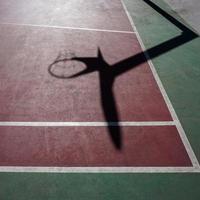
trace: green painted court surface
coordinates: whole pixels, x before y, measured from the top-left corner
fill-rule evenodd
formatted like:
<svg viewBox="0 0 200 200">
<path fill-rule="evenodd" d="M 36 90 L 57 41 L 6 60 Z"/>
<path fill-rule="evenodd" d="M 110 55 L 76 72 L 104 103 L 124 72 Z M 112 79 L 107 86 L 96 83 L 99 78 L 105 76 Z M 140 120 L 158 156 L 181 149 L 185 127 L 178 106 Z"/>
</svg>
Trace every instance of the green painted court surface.
<svg viewBox="0 0 200 200">
<path fill-rule="evenodd" d="M 162 199 L 166 200 L 189 199 L 195 200 L 200 199 L 200 171 L 199 164 L 195 162 L 192 170 L 184 169 L 179 168 L 173 172 L 165 170 L 159 173 L 154 169 L 152 173 L 147 167 L 143 172 L 136 171 L 131 173 L 122 172 L 124 173 L 84 173 L 79 172 L 69 173 L 71 172 L 63 173 L 47 172 L 43 173 L 33 172 L 0 172 L 0 200 L 14 199 L 16 200 L 31 199 L 36 199 L 40 200 L 45 199 L 53 200 L 70 199 L 139 199 Z M 180 44 L 166 51 L 156 56 L 152 55 L 152 62 L 181 123 L 191 146 L 198 161 L 200 161 L 200 77 L 200 40 L 197 36 L 189 40 L 184 38 Z M 180 35 L 182 31 L 165 17 L 146 2 L 139 0 L 123 0 L 124 3 L 130 16 L 133 20 L 142 41 L 146 49 L 150 49 Z M 176 13 L 162 0 L 152 0 L 156 5 L 179 21 L 189 29 L 195 31 Z M 122 31 L 132 31 L 129 29 L 125 30 L 126 25 L 124 21 L 121 27 L 116 22 L 117 20 L 113 18 L 113 28 Z M 102 18 L 97 20 L 104 25 L 104 29 L 108 29 L 109 24 L 103 23 L 104 19 Z M 66 23 L 62 20 L 58 22 L 52 17 L 53 13 L 48 13 L 52 18 L 52 23 Z M 21 15 L 16 12 L 15 18 L 20 24 Z M 41 10 L 37 13 L 38 18 L 45 23 L 45 19 L 40 18 Z M 84 20 L 77 26 L 84 28 L 84 23 L 88 23 Z M 102 27 L 94 27 L 99 23 L 95 22 L 95 24 L 90 24 L 93 28 L 98 29 Z M 27 24 L 27 20 L 31 20 L 31 18 L 22 20 L 21 23 Z M 119 11 L 115 16 L 124 15 Z M 10 14 L 8 19 L 12 20 L 12 14 Z M 92 11 L 88 13 L 95 14 Z"/>
</svg>

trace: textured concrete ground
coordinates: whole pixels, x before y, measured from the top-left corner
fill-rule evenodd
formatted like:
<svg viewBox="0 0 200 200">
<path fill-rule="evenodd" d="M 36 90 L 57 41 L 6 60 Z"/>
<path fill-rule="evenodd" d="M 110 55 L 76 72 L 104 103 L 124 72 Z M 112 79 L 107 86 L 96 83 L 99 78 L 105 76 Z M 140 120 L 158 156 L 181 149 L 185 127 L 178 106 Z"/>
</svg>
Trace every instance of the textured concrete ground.
<svg viewBox="0 0 200 200">
<path fill-rule="evenodd" d="M 165 0 L 173 9 L 175 11 L 182 17 L 183 17 L 186 22 L 191 25 L 194 29 L 200 33 L 200 1 L 198 0 Z"/>
<path fill-rule="evenodd" d="M 194 16 L 198 16 L 197 0 L 190 1 L 180 4 L 178 0 L 166 0 L 172 7 L 168 6 L 164 0 L 152 0 L 156 6 L 152 6 L 147 0 L 123 0 L 128 11 L 135 24 L 146 49 L 149 49 L 149 53 L 152 57 L 152 62 L 157 72 L 186 133 L 187 137 L 198 160 L 192 159 L 194 168 L 188 167 L 186 171 L 181 167 L 172 173 L 169 169 L 161 173 L 157 171 L 150 171 L 151 167 L 145 171 L 127 173 L 91 173 L 71 172 L 65 173 L 46 171 L 46 173 L 34 171 L 34 167 L 30 168 L 31 173 L 25 172 L 25 168 L 20 167 L 21 171 L 14 171 L 15 166 L 8 172 L 0 171 L 0 200 L 78 200 L 113 200 L 180 200 L 200 200 L 200 167 L 198 163 L 200 159 L 200 67 L 200 41 L 198 36 L 190 31 L 191 26 L 198 31 L 200 21 Z M 63 42 L 74 47 L 85 43 L 94 44 L 93 48 L 85 48 L 83 44 L 79 54 L 93 52 L 93 58 L 96 54 L 97 45 L 90 41 L 97 41 L 106 45 L 107 55 L 113 55 L 113 47 L 109 48 L 109 43 L 104 35 L 111 33 L 101 33 L 101 37 L 87 36 L 87 40 L 82 39 L 83 34 L 79 34 L 80 30 L 76 30 L 72 33 L 67 30 L 63 31 L 61 27 L 51 32 L 51 28 L 45 31 L 47 27 L 33 27 L 29 24 L 38 22 L 51 26 L 81 26 L 96 29 L 102 28 L 106 29 L 111 28 L 127 32 L 131 31 L 127 18 L 120 22 L 118 16 L 126 16 L 121 7 L 120 1 L 95 0 L 51 0 L 47 7 L 47 1 L 43 0 L 30 1 L 22 0 L 0 0 L 0 22 L 20 23 L 16 27 L 10 24 L 1 24 L 0 39 L 0 89 L 1 94 L 0 99 L 1 123 L 6 120 L 13 120 L 13 115 L 4 113 L 15 113 L 15 120 L 24 120 L 33 104 L 37 108 L 37 99 L 44 97 L 43 106 L 32 116 L 45 115 L 44 111 L 48 106 L 47 101 L 55 100 L 53 105 L 57 103 L 53 87 L 54 81 L 58 81 L 57 95 L 61 91 L 66 92 L 65 88 L 60 90 L 61 85 L 65 85 L 65 80 L 57 80 L 52 78 L 52 83 L 40 75 L 45 74 L 49 78 L 47 67 L 55 58 L 59 49 L 65 49 Z M 92 151 L 91 159 L 108 158 L 106 162 L 110 162 L 109 153 L 113 154 L 112 158 L 121 161 L 108 149 L 103 148 L 102 142 L 108 141 L 108 135 L 102 131 L 98 132 L 98 137 L 86 136 L 81 139 L 82 142 L 88 142 L 86 146 L 81 145 L 77 136 L 78 128 L 73 136 L 73 141 L 65 139 L 68 135 L 60 130 L 63 128 L 57 128 L 58 137 L 54 134 L 50 137 L 51 133 L 47 127 L 42 127 L 42 138 L 39 132 L 32 132 L 31 129 L 38 129 L 27 127 L 20 130 L 20 127 L 0 127 L 0 161 L 5 165 L 19 158 L 14 165 L 19 165 L 23 159 L 32 161 L 31 166 L 35 164 L 32 158 L 39 159 L 43 162 L 50 160 L 57 161 L 65 159 L 71 163 L 70 154 L 76 163 L 78 158 L 87 160 L 88 154 L 85 149 L 93 148 L 99 152 Z M 177 146 L 173 141 L 174 136 L 163 137 L 162 131 L 158 134 L 162 141 L 152 137 L 150 129 L 146 132 L 139 126 L 137 137 L 132 138 L 126 137 L 133 152 L 129 155 L 143 162 L 149 161 L 151 157 L 157 162 L 159 161 L 156 155 L 161 154 L 164 147 L 170 161 L 176 155 L 177 151 L 172 149 Z M 127 87 L 131 87 L 135 80 L 142 88 L 143 82 L 154 85 L 147 79 L 140 80 L 135 78 L 129 83 L 125 77 L 124 82 Z M 128 46 L 125 39 L 120 39 L 128 53 L 132 54 L 128 47 L 136 49 L 135 45 L 128 40 Z M 69 108 L 78 108 L 66 103 L 67 95 L 60 104 L 52 108 L 62 108 L 65 103 Z M 120 46 L 118 40 L 113 43 L 116 47 L 114 55 L 121 55 Z M 69 143 L 71 146 L 69 154 L 59 149 Z M 138 157 L 139 150 L 134 148 L 138 146 L 144 150 Z M 159 108 L 154 106 L 151 111 L 160 112 Z M 84 78 L 80 85 L 84 87 L 87 82 Z M 155 150 L 156 154 L 150 154 L 149 147 Z M 51 163 L 43 166 L 58 166 L 58 161 L 55 165 Z M 137 77 L 150 74 L 145 71 Z M 93 101 L 99 99 L 98 95 L 94 95 Z M 71 88 L 74 88 L 74 80 L 71 80 Z M 96 113 L 99 109 L 94 107 L 92 111 Z M 46 84 L 50 85 L 48 90 L 44 89 Z M 144 138 L 149 142 L 143 146 Z M 72 10 L 68 3 L 77 8 Z M 110 40 L 116 40 L 113 33 Z M 111 61 L 116 59 L 115 56 L 110 56 Z M 93 88 L 99 82 L 92 82 Z M 74 93 L 74 101 L 79 96 Z M 154 103 L 158 100 L 158 96 L 154 95 L 155 99 Z M 49 115 L 58 117 L 55 112 Z M 63 100 L 59 94 L 57 100 Z M 149 103 L 153 100 L 145 97 Z M 97 76 L 97 74 L 90 74 L 90 77 Z M 169 141 L 172 146 L 164 144 Z M 109 9 L 110 2 L 113 12 Z M 183 147 L 178 145 L 178 151 Z M 140 93 L 144 95 L 144 88 Z M 16 106 L 16 99 L 20 100 Z M 126 113 L 123 117 L 130 117 Z M 98 142 L 92 144 L 96 138 Z M 123 93 L 123 88 L 118 90 Z M 44 92 L 49 91 L 49 96 Z M 39 140 L 33 138 L 39 136 Z M 131 97 L 130 103 L 134 102 Z M 171 18 L 166 13 L 171 14 Z M 181 23 L 177 23 L 177 18 Z M 69 38 L 74 38 L 72 42 Z M 36 87 L 30 90 L 34 86 L 34 82 Z M 138 105 L 143 102 L 138 101 Z M 47 53 L 46 48 L 50 49 Z M 123 99 L 128 100 L 125 96 Z M 64 139 L 60 139 L 63 135 Z"/>
</svg>

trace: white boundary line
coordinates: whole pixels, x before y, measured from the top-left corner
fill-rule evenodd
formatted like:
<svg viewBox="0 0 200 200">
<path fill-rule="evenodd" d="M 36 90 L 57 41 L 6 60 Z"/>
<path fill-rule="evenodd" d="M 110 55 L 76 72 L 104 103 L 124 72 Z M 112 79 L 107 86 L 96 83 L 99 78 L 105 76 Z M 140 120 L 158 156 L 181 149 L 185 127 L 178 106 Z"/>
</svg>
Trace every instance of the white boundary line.
<svg viewBox="0 0 200 200">
<path fill-rule="evenodd" d="M 102 29 L 86 28 L 76 27 L 64 26 L 42 25 L 32 24 L 16 23 L 6 23 L 2 22 L 1 24 L 0 22 L 0 25 L 4 25 L 21 26 L 37 27 L 40 28 L 46 28 L 63 29 L 75 30 L 90 31 L 102 32 L 117 33 L 130 34 L 134 34 L 134 31 L 128 31 L 112 30 Z"/>
<path fill-rule="evenodd" d="M 126 7 L 123 2 L 123 0 L 120 0 L 123 7 L 131 24 L 143 51 L 146 52 L 145 55 L 148 61 L 149 67 L 150 65 L 151 70 L 159 88 L 167 106 L 175 123 L 180 136 L 182 141 L 189 156 L 193 166 L 196 168 L 200 169 L 200 166 L 198 161 L 196 157 L 190 144 L 183 128 L 173 107 L 165 90 L 160 79 L 154 66 L 150 58 L 150 57 L 146 51 L 146 49 L 139 34 L 135 25 Z"/>
<path fill-rule="evenodd" d="M 0 172 L 17 172 L 40 173 L 47 173 L 51 172 L 52 173 L 200 173 L 200 169 L 199 168 L 191 167 L 23 167 L 17 166 L 13 167 L 7 166 L 1 166 L 0 168 Z"/>
<path fill-rule="evenodd" d="M 0 122 L 0 126 L 105 126 L 109 125 L 113 126 L 117 125 L 124 126 L 161 126 L 174 125 L 177 127 L 178 131 L 183 143 L 192 163 L 193 167 L 35 167 L 5 166 L 0 166 L 0 172 L 42 172 L 65 173 L 200 173 L 200 167 L 197 159 L 193 151 L 182 127 L 174 110 L 165 90 L 153 65 L 151 60 L 149 58 L 149 54 L 144 54 L 147 58 L 150 67 L 161 92 L 171 114 L 174 121 L 160 122 L 118 122 L 116 125 L 116 122 L 110 122 L 110 124 L 106 122 Z M 68 29 L 82 30 L 93 31 L 98 31 L 118 33 L 126 33 L 131 34 L 135 33 L 143 51 L 145 51 L 145 47 L 133 22 L 122 0 L 120 0 L 134 31 L 122 31 L 110 30 L 98 29 L 80 28 L 70 27 L 54 26 L 40 25 L 24 24 L 4 23 L 0 23 L 6 25 L 26 26 L 41 27 L 49 28 Z"/>
<path fill-rule="evenodd" d="M 177 125 L 172 121 L 158 121 L 132 122 L 128 121 L 124 122 L 5 122 L 7 121 L 3 122 L 1 120 L 0 125 L 1 126 L 23 126 L 36 127 L 47 127 L 45 126 L 52 127 L 58 127 L 77 126 L 98 126 L 170 126 Z"/>
</svg>

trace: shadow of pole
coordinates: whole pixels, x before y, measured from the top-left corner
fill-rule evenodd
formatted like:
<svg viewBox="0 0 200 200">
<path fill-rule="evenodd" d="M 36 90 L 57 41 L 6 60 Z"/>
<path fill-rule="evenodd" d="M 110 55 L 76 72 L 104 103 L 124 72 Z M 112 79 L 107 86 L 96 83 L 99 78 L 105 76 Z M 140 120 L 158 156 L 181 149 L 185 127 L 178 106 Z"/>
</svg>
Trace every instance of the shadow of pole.
<svg viewBox="0 0 200 200">
<path fill-rule="evenodd" d="M 75 78 L 95 71 L 99 71 L 100 88 L 101 102 L 110 137 L 116 149 L 120 150 L 122 147 L 122 136 L 116 104 L 113 92 L 113 87 L 114 81 L 117 76 L 130 70 L 149 60 L 159 56 L 198 37 L 198 35 L 176 19 L 167 13 L 159 7 L 149 0 L 142 0 L 145 2 L 161 15 L 181 30 L 182 32 L 180 35 L 146 50 L 123 60 L 111 66 L 105 61 L 102 54 L 99 48 L 97 57 L 74 57 L 70 59 L 61 59 L 57 58 L 53 63 L 48 66 L 48 71 L 53 77 L 64 79 Z M 79 61 L 84 63 L 86 65 L 86 69 L 75 74 L 70 76 L 61 76 L 54 73 L 52 67 L 58 63 L 63 62 L 71 61 L 72 60 Z"/>
<path fill-rule="evenodd" d="M 87 57 L 75 57 L 70 60 L 74 60 L 82 62 L 86 65 L 87 69 L 79 73 L 68 77 L 69 78 L 74 78 L 81 75 L 90 73 L 96 71 L 98 71 L 99 75 L 100 85 L 100 89 L 101 103 L 105 119 L 107 123 L 107 127 L 109 132 L 110 137 L 116 149 L 121 149 L 122 145 L 122 137 L 120 128 L 119 123 L 119 119 L 118 115 L 117 108 L 113 92 L 113 86 L 115 78 L 113 71 L 114 70 L 110 70 L 110 65 L 105 61 L 101 52 L 99 48 L 98 50 L 98 54 L 97 58 Z"/>
</svg>

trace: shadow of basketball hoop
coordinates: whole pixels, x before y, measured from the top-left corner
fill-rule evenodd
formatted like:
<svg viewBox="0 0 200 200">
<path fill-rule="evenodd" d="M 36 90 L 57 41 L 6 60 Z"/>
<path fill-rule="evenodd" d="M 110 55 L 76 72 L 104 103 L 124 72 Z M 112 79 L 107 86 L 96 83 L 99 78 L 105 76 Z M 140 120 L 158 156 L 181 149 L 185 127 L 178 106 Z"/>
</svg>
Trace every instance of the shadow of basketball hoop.
<svg viewBox="0 0 200 200">
<path fill-rule="evenodd" d="M 122 136 L 116 104 L 114 96 L 113 89 L 114 82 L 116 77 L 130 70 L 151 59 L 159 56 L 171 50 L 192 40 L 198 37 L 198 35 L 176 19 L 167 13 L 155 4 L 148 0 L 144 0 L 145 2 L 160 14 L 182 31 L 183 32 L 179 35 L 162 43 L 155 46 L 145 51 L 132 56 L 114 64 L 115 65 L 110 65 L 106 62 L 100 49 L 98 49 L 98 53 L 97 57 L 79 57 L 73 56 L 69 58 L 63 58 L 57 57 L 53 63 L 48 66 L 48 72 L 54 77 L 64 79 L 70 79 L 74 78 L 94 72 L 98 72 L 99 76 L 100 85 L 101 103 L 108 129 L 109 134 L 112 141 L 116 149 L 120 150 L 122 147 Z M 80 66 L 80 72 L 78 67 L 76 73 L 72 65 L 76 66 Z M 59 68 L 59 70 L 55 71 L 55 68 Z M 70 71 L 71 67 L 73 69 Z"/>
</svg>

